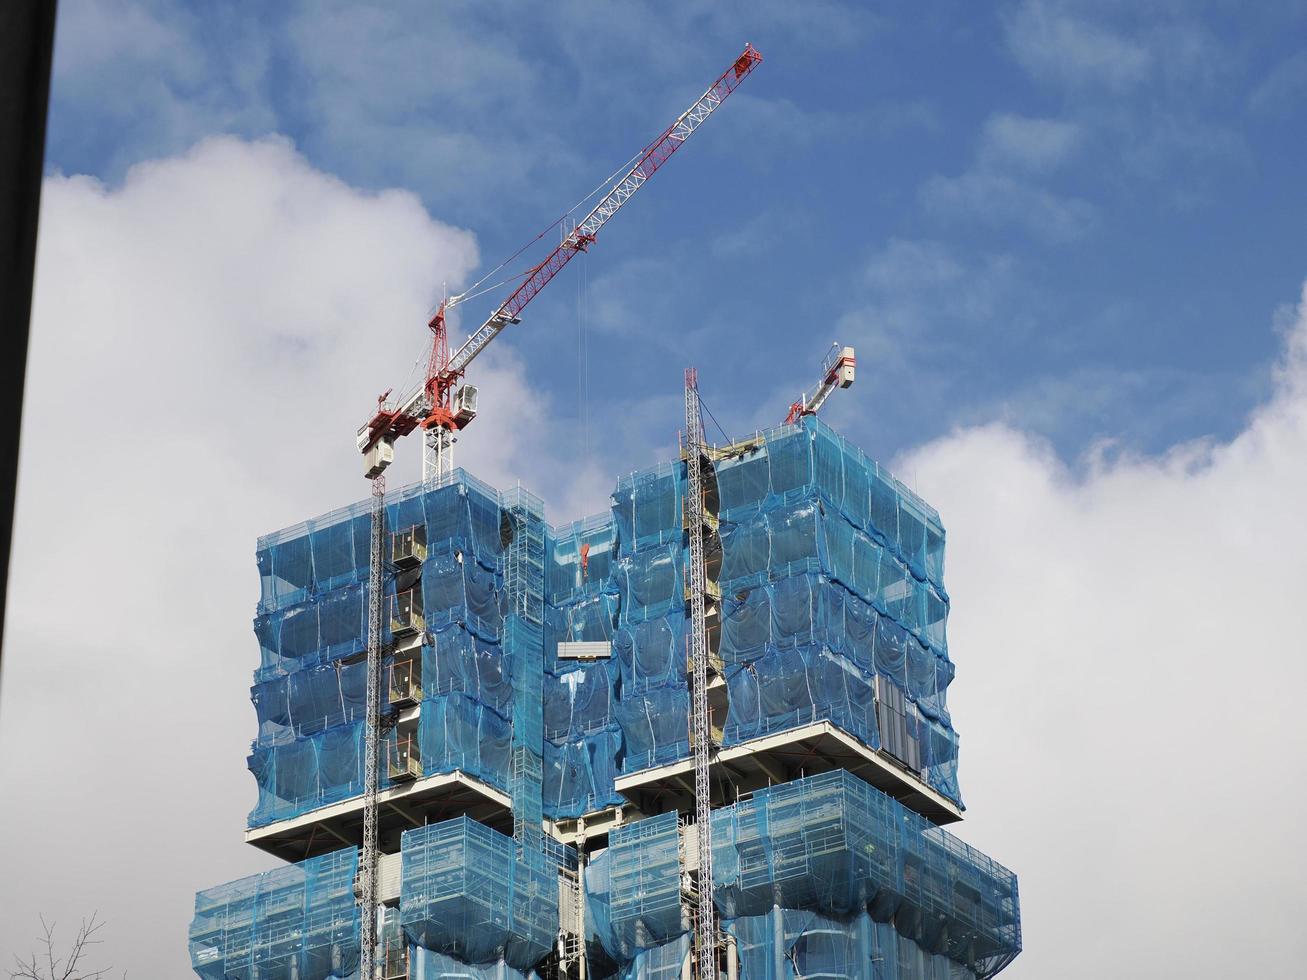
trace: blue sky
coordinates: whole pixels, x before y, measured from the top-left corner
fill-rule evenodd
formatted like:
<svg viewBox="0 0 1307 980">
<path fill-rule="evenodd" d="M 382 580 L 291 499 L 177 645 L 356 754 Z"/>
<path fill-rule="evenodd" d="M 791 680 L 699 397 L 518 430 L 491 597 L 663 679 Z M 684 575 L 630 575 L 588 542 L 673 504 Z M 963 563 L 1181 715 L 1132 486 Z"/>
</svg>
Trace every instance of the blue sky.
<svg viewBox="0 0 1307 980">
<path fill-rule="evenodd" d="M 133 162 L 180 152 L 209 133 L 286 134 L 313 165 L 361 188 L 411 188 L 434 216 L 474 232 L 486 267 L 536 233 L 674 117 L 751 40 L 767 59 L 728 104 L 605 231 L 597 249 L 535 302 L 514 342 L 559 416 L 577 414 L 578 393 L 590 393 L 590 447 L 612 447 L 617 470 L 645 463 L 675 427 L 680 368 L 696 363 L 713 413 L 732 434 L 775 421 L 833 339 L 859 347 L 861 373 L 856 395 L 831 402 L 830 419 L 882 458 L 960 425 L 1001 417 L 1046 436 L 1069 458 L 1101 439 L 1148 452 L 1194 437 L 1231 435 L 1266 389 L 1266 370 L 1281 341 L 1268 326 L 1277 307 L 1292 301 L 1307 261 L 1307 185 L 1299 177 L 1307 118 L 1307 5 L 1211 3 L 814 4 L 237 4 L 67 3 L 61 15 L 47 166 L 117 181 Z M 413 355 L 405 350 L 378 389 L 404 376 Z M 585 330 L 590 369 L 578 376 L 578 331 Z M 414 321 L 414 353 L 426 330 Z"/>
<path fill-rule="evenodd" d="M 1296 978 L 1306 957 L 1307 860 L 1297 816 L 1307 808 L 1307 752 L 1283 693 L 1307 688 L 1298 610 L 1307 573 L 1307 183 L 1301 178 L 1307 97 L 1307 2 L 1064 2 L 840 4 L 165 3 L 154 0 L 65 0 L 60 4 L 0 703 L 0 783 L 41 804 L 4 810 L 0 863 L 25 890 L 0 894 L 0 959 L 31 941 L 38 911 L 67 924 L 97 908 L 108 921 L 103 959 L 144 977 L 187 975 L 185 935 L 195 890 L 271 866 L 239 836 L 256 793 L 248 772 L 256 537 L 365 495 L 352 436 L 378 392 L 407 379 L 443 281 L 469 283 L 555 218 L 676 116 L 751 40 L 766 61 L 473 369 L 483 410 L 458 447 L 459 461 L 496 487 L 521 481 L 543 496 L 556 523 L 603 509 L 617 475 L 668 456 L 682 416 L 682 368 L 696 364 L 711 413 L 733 434 L 778 422 L 833 339 L 858 347 L 859 382 L 829 402 L 828 420 L 919 489 L 948 527 L 949 647 L 959 673 L 948 702 L 962 739 L 960 779 L 969 810 L 957 833 L 1021 875 L 1026 949 L 1004 977 L 1162 976 Z M 395 485 L 417 476 L 418 447 L 410 439 L 389 475 Z M 1214 923 L 1238 943 L 1194 937 Z M 462 327 L 489 309 L 469 302 Z"/>
</svg>

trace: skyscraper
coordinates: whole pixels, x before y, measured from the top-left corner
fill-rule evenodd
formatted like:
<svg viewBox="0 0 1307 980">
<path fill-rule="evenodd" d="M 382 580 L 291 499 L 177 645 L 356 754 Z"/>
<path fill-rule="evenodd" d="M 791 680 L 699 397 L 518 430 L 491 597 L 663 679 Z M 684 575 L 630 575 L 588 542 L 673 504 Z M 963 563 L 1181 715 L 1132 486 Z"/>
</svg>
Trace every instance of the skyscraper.
<svg viewBox="0 0 1307 980">
<path fill-rule="evenodd" d="M 259 728 L 248 762 L 259 791 L 245 840 L 287 863 L 263 874 L 199 892 L 190 936 L 193 967 L 204 978 L 325 980 L 358 976 L 360 914 L 376 915 L 381 934 L 381 977 L 675 977 L 973 978 L 994 976 L 1021 951 L 1016 876 L 940 828 L 962 818 L 957 745 L 945 695 L 955 673 L 947 651 L 943 525 L 929 506 L 814 416 L 706 453 L 703 490 L 711 749 L 712 898 L 721 933 L 715 963 L 696 963 L 690 936 L 699 888 L 687 653 L 687 524 L 685 460 L 673 461 L 619 480 L 608 513 L 550 528 L 538 500 L 520 489 L 501 494 L 459 471 L 443 486 L 398 489 L 386 498 L 385 735 L 380 805 L 380 907 L 359 911 L 355 886 L 362 821 L 369 505 L 358 504 L 259 539 L 261 594 L 254 626 L 261 655 L 251 691 Z"/>
</svg>

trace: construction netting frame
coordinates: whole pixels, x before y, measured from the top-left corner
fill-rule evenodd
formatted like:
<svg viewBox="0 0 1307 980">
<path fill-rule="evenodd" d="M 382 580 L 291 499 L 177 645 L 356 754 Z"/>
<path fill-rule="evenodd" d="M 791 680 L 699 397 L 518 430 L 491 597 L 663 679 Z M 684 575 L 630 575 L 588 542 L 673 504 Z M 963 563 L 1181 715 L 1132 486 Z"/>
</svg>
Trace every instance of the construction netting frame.
<svg viewBox="0 0 1307 980">
<path fill-rule="evenodd" d="M 399 912 L 403 931 L 411 944 L 466 963 L 486 965 L 502 961 L 516 969 L 527 972 L 549 953 L 558 929 L 558 866 L 553 860 L 530 860 L 518 850 L 513 839 L 465 816 L 403 832 L 401 839 L 402 882 Z"/>
<path fill-rule="evenodd" d="M 360 915 L 353 890 L 358 867 L 358 850 L 350 848 L 307 859 L 197 893 L 194 916 L 188 933 L 192 967 L 203 980 L 227 980 L 232 977 L 258 977 L 264 980 L 343 980 L 358 978 Z"/>
<path fill-rule="evenodd" d="M 259 539 L 257 554 L 262 592 L 254 625 L 262 656 L 250 691 L 259 727 L 247 761 L 259 792 L 248 826 L 262 827 L 362 794 L 363 765 L 369 503 L 365 501 Z M 388 533 L 421 527 L 425 544 L 421 563 L 422 709 L 417 741 L 424 775 L 462 771 L 500 790 L 507 790 L 513 707 L 512 652 L 503 650 L 503 517 L 499 493 L 459 470 L 450 482 L 435 489 L 408 486 L 387 495 L 385 517 Z M 385 574 L 386 608 L 392 608 L 400 576 L 392 569 Z M 383 644 L 392 643 L 391 616 L 383 616 Z M 390 780 L 383 769 L 383 789 Z"/>
<path fill-rule="evenodd" d="M 905 963 L 906 976 L 935 977 L 948 962 L 983 980 L 1001 971 L 1022 950 L 1017 877 L 1009 870 L 842 769 L 773 786 L 713 812 L 714 901 L 721 917 L 751 951 L 741 977 L 876 976 L 858 971 L 868 956 Z M 614 961 L 627 966 L 642 952 L 667 945 L 689 929 L 680 905 L 677 815 L 667 814 L 624 826 L 610 836 L 610 846 L 587 865 L 586 884 L 592 934 Z M 791 963 L 798 940 L 816 972 L 776 972 L 782 958 Z"/>
</svg>

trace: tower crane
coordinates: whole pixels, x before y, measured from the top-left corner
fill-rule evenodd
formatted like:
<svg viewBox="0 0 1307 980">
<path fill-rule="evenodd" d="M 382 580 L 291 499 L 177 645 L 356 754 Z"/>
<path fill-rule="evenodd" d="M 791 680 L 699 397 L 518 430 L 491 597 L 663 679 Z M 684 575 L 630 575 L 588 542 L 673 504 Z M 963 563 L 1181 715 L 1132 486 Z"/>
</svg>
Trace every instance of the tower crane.
<svg viewBox="0 0 1307 980">
<path fill-rule="evenodd" d="M 425 384 L 396 407 L 388 406 L 383 395 L 373 416 L 358 430 L 358 448 L 364 456 L 365 476 L 370 479 L 383 471 L 393 459 L 394 440 L 421 427 L 425 434 L 423 482 L 437 482 L 452 469 L 453 436 L 476 417 L 476 388 L 459 385 L 469 364 L 508 326 L 519 323 L 523 310 L 578 253 L 587 251 L 596 240 L 599 231 L 734 90 L 763 58 L 752 45 L 747 45 L 741 55 L 690 107 L 638 154 L 637 160 L 544 260 L 530 269 L 521 283 L 451 355 L 446 322 L 447 313 L 473 295 L 469 292 L 444 299 L 429 322 L 432 344 Z"/>
<path fill-rule="evenodd" d="M 850 387 L 854 383 L 856 362 L 854 348 L 834 343 L 823 360 L 821 379 L 810 394 L 801 394 L 799 400 L 792 404 L 784 422 L 791 425 L 805 415 L 815 414 L 820 409 L 831 393 L 837 389 Z"/>
<path fill-rule="evenodd" d="M 523 310 L 572 259 L 595 243 L 599 231 L 763 60 L 750 43 L 710 87 L 663 132 L 636 155 L 635 162 L 543 260 L 529 269 L 514 290 L 451 355 L 446 318 L 451 309 L 476 295 L 475 288 L 443 300 L 428 324 L 433 339 L 423 386 L 394 405 L 388 404 L 389 391 L 379 397 L 376 411 L 357 432 L 357 443 L 372 490 L 364 782 L 364 837 L 360 865 L 362 917 L 360 977 L 370 980 L 374 975 L 377 936 L 376 929 L 378 838 L 377 814 L 381 720 L 380 710 L 385 470 L 394 458 L 394 441 L 420 427 L 424 432 L 423 483 L 437 486 L 453 469 L 452 453 L 455 434 L 476 418 L 477 389 L 461 382 L 469 365 L 507 326 L 519 323 Z M 712 921 L 700 922 L 699 949 L 707 948 Z M 715 964 L 701 967 L 702 975 L 716 977 Z M 701 835 L 710 832 L 710 827 L 700 826 Z"/>
</svg>

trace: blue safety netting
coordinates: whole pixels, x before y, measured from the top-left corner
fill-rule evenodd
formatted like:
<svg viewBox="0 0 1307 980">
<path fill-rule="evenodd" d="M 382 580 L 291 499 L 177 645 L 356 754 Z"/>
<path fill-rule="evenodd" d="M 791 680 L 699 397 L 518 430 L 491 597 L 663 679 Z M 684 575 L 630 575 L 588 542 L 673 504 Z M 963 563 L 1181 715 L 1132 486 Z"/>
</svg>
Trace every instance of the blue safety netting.
<svg viewBox="0 0 1307 980">
<path fill-rule="evenodd" d="M 370 501 L 362 501 L 258 539 L 257 557 L 261 580 L 260 612 L 272 612 L 348 585 L 367 584 L 370 554 Z M 387 496 L 387 525 L 393 529 L 425 524 L 432 550 L 461 551 L 488 567 L 493 567 L 502 553 L 498 496 L 495 491 L 459 470 L 449 484 L 430 491 L 419 485 L 405 487 Z"/>
<path fill-rule="evenodd" d="M 1010 871 L 846 771 L 836 771 L 759 790 L 746 800 L 713 812 L 713 855 L 716 903 L 726 918 L 766 914 L 776 904 L 845 918 L 867 912 L 878 922 L 893 921 L 896 929 L 927 952 L 945 955 L 983 977 L 994 975 L 1021 950 L 1019 903 L 1016 877 Z"/>
<path fill-rule="evenodd" d="M 942 655 L 946 651 L 945 628 L 948 601 L 935 583 L 913 577 L 911 570 L 867 532 L 852 525 L 842 514 L 826 509 L 821 500 L 809 498 L 765 510 L 740 523 L 725 523 L 722 532 L 723 558 L 720 585 L 725 594 L 744 593 L 790 575 L 818 571 L 839 584 L 861 602 L 901 624 L 919 642 Z"/>
<path fill-rule="evenodd" d="M 775 908 L 767 914 L 724 920 L 723 929 L 734 938 L 739 958 L 740 980 L 797 980 L 819 977 L 825 980 L 976 980 L 974 972 L 940 954 L 931 953 L 897 932 L 891 923 L 874 921 L 865 911 L 844 920 L 806 910 Z"/>
<path fill-rule="evenodd" d="M 738 974 L 741 980 L 957 980 L 975 980 L 976 975 L 964 966 L 925 950 L 897 932 L 890 923 L 878 923 L 865 913 L 845 920 L 803 910 L 777 908 L 765 915 L 724 920 L 721 927 L 734 941 L 738 957 Z M 623 980 L 677 980 L 690 953 L 688 935 L 640 953 L 618 975 Z"/>
<path fill-rule="evenodd" d="M 488 964 L 470 964 L 456 958 L 413 945 L 410 950 L 406 980 L 538 980 L 538 975 L 534 970 L 524 973 L 503 962 Z"/>
<path fill-rule="evenodd" d="M 618 556 L 613 567 L 613 578 L 621 599 L 619 620 L 623 627 L 684 610 L 685 596 L 684 578 L 686 555 L 685 550 L 679 542 L 652 545 L 630 554 Z"/>
<path fill-rule="evenodd" d="M 719 912 L 741 941 L 742 976 L 775 979 L 819 975 L 862 977 L 881 975 L 860 971 L 861 956 L 879 956 L 899 964 L 906 977 L 950 976 L 940 957 L 981 978 L 994 976 L 1022 949 L 1017 879 L 1010 871 L 847 772 L 835 771 L 759 790 L 746 799 L 713 812 L 714 900 Z M 620 964 L 630 964 L 639 952 L 671 942 L 688 928 L 680 909 L 677 816 L 673 813 L 627 825 L 610 837 L 611 846 L 588 864 L 585 879 L 590 916 L 586 925 L 609 956 Z M 777 972 L 777 949 L 797 972 Z M 791 956 L 810 957 L 807 969 Z M 772 913 L 778 907 L 784 911 L 783 922 Z"/>
<path fill-rule="evenodd" d="M 690 967 L 691 937 L 687 934 L 669 942 L 637 952 L 630 964 L 613 975 L 615 980 L 680 980 Z"/>
<path fill-rule="evenodd" d="M 547 552 L 546 599 L 551 606 L 562 608 L 607 591 L 618 544 L 617 530 L 609 514 L 602 514 L 561 526 L 550 532 Z"/>
<path fill-rule="evenodd" d="M 361 503 L 259 540 L 259 562 L 265 586 L 255 627 L 263 655 L 251 693 L 259 726 L 248 761 L 260 794 L 248 822 L 257 828 L 362 793 L 366 663 L 367 503 Z M 420 616 L 423 703 L 417 741 L 424 775 L 459 770 L 506 789 L 514 694 L 512 652 L 501 645 L 504 605 L 500 503 L 495 492 L 460 472 L 453 483 L 432 491 L 405 487 L 386 499 L 387 528 L 393 531 L 422 525 L 427 548 L 420 573 Z M 400 584 L 409 589 L 417 574 L 387 571 L 387 609 Z M 391 615 L 383 616 L 383 642 L 390 642 Z"/>
<path fill-rule="evenodd" d="M 195 912 L 188 934 L 193 969 L 205 980 L 253 980 L 344 980 L 358 977 L 360 916 L 353 891 L 358 852 L 351 847 L 202 891 L 196 895 Z"/>
<path fill-rule="evenodd" d="M 903 692 L 902 724 L 891 743 L 931 787 L 961 806 L 957 777 L 958 739 L 948 711 L 946 693 L 954 675 L 945 630 L 949 602 L 942 583 L 944 533 L 937 514 L 887 472 L 815 418 L 769 431 L 715 461 L 707 492 L 721 519 L 717 538 L 708 542 L 709 578 L 720 592 L 720 633 L 716 653 L 727 681 L 728 709 L 723 735 L 726 746 L 818 721 L 831 721 L 875 749 L 881 746 L 875 706 L 877 674 Z M 610 592 L 616 595 L 618 627 L 612 632 L 612 654 L 620 669 L 616 713 L 623 738 L 622 772 L 631 772 L 688 756 L 684 596 L 686 556 L 681 535 L 684 468 L 667 464 L 622 478 L 613 494 L 613 520 L 618 532 Z"/>
<path fill-rule="evenodd" d="M 624 557 L 648 547 L 671 543 L 679 544 L 682 537 L 682 502 L 684 490 L 684 471 L 680 464 L 664 463 L 655 467 L 630 474 L 619 479 L 613 492 L 611 509 L 617 533 L 619 551 Z"/>
<path fill-rule="evenodd" d="M 728 707 L 723 734 L 727 746 L 816 721 L 830 721 L 874 748 L 882 745 L 874 707 L 877 675 L 904 692 L 903 721 L 893 740 L 933 789 L 960 804 L 957 776 L 958 743 L 945 698 L 955 671 L 947 653 L 942 529 L 937 514 L 880 467 L 814 418 L 761 434 L 712 466 L 720 518 L 720 566 L 710 569 L 722 596 L 716 654 L 727 681 Z M 548 816 L 567 819 L 619 802 L 612 778 L 689 755 L 682 464 L 666 464 L 619 479 L 609 513 L 545 532 L 543 775 Z M 365 633 L 366 503 L 259 540 L 264 587 L 256 627 L 263 654 L 252 695 L 260 728 L 249 762 L 261 789 L 251 824 L 260 825 L 359 793 Z M 495 492 L 464 475 L 437 491 L 401 490 L 387 504 L 388 527 L 425 526 L 428 548 L 421 575 L 425 712 L 420 741 L 424 773 L 462 769 L 501 787 L 507 785 L 505 747 L 512 737 L 513 655 L 504 649 L 503 506 Z M 559 659 L 558 643 L 609 642 L 612 658 L 605 662 Z"/>
<path fill-rule="evenodd" d="M 549 953 L 559 926 L 557 866 L 545 861 L 529 861 L 519 854 L 513 839 L 464 816 L 404 832 L 401 841 L 402 868 L 401 921 L 405 933 L 412 944 L 473 964 L 492 964 L 501 959 L 518 970 L 529 970 Z"/>
<path fill-rule="evenodd" d="M 723 520 L 746 524 L 759 513 L 816 496 L 856 527 L 866 532 L 910 569 L 915 578 L 929 581 L 943 591 L 944 531 L 937 512 L 865 454 L 814 416 L 804 417 L 800 423 L 767 430 L 731 457 L 714 463 Z"/>
<path fill-rule="evenodd" d="M 688 721 L 690 700 L 688 688 L 682 685 L 631 692 L 619 699 L 617 711 L 624 742 L 624 754 L 621 767 L 623 772 L 634 772 L 687 757 L 689 753 Z"/>
<path fill-rule="evenodd" d="M 558 642 L 611 642 L 620 602 L 610 577 L 616 550 L 616 530 L 608 514 L 565 525 L 549 533 L 546 552 L 545 671 L 543 682 L 543 776 L 544 814 L 551 819 L 573 818 L 626 802 L 613 788 L 623 743 L 616 715 L 619 686 L 618 668 L 612 660 L 585 661 L 557 657 Z"/>
<path fill-rule="evenodd" d="M 608 848 L 596 854 L 586 866 L 587 929 L 614 961 L 626 965 L 641 951 L 657 947 L 687 932 L 681 901 L 678 814 L 671 812 L 612 829 Z"/>
</svg>

